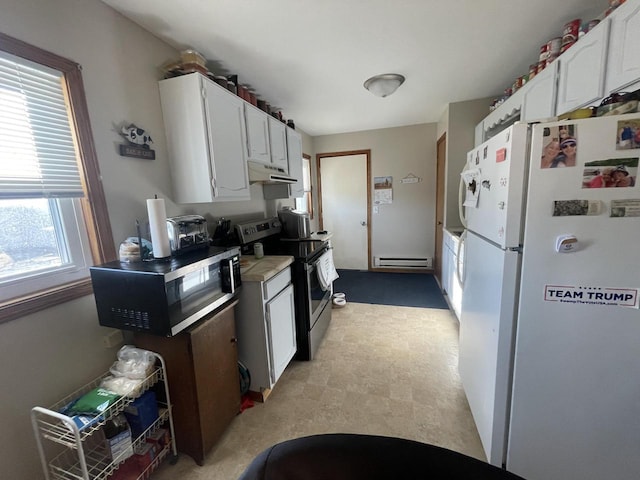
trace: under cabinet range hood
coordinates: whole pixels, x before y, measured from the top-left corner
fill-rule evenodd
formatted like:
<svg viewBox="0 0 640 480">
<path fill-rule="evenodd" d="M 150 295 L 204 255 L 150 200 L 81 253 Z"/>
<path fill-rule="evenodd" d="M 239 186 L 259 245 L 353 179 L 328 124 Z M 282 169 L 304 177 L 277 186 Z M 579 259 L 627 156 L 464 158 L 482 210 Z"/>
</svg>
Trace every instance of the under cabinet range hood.
<svg viewBox="0 0 640 480">
<path fill-rule="evenodd" d="M 265 183 L 267 184 L 280 183 L 292 184 L 297 182 L 297 179 L 288 176 L 284 169 L 274 166 L 259 163 L 252 161 L 247 161 L 248 167 L 249 183 Z"/>
</svg>

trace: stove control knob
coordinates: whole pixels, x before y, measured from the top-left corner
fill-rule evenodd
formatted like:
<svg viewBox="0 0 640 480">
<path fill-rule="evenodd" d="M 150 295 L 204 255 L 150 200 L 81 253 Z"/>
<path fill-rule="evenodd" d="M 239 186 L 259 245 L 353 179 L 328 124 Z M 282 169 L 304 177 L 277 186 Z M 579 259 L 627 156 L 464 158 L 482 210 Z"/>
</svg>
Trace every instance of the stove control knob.
<svg viewBox="0 0 640 480">
<path fill-rule="evenodd" d="M 251 232 L 250 227 L 249 229 L 248 227 L 244 229 L 244 233 L 245 235 L 249 235 Z"/>
<path fill-rule="evenodd" d="M 281 224 L 279 220 L 274 220 L 271 225 L 272 225 L 272 227 L 276 228 L 281 226 Z"/>
</svg>

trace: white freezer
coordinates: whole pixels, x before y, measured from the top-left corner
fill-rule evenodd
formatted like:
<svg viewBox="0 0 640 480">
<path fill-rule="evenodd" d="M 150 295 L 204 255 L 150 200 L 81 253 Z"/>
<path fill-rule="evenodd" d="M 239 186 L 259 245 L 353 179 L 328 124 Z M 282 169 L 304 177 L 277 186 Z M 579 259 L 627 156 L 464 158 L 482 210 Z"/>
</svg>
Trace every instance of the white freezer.
<svg viewBox="0 0 640 480">
<path fill-rule="evenodd" d="M 527 159 L 528 125 L 523 123 L 511 126 L 468 153 L 466 169 L 471 171 L 475 170 L 479 172 L 476 182 L 471 188 L 477 189 L 477 204 L 472 207 L 466 207 L 463 222 L 467 229 L 476 233 L 499 245 L 503 248 L 520 246 L 521 242 L 521 223 Z"/>
<path fill-rule="evenodd" d="M 464 388 L 488 461 L 494 465 L 502 466 L 506 442 L 508 403 L 517 285 L 520 255 L 517 251 L 504 250 L 469 231 L 465 243 L 465 280 L 460 323 L 459 354 L 459 371 Z"/>
</svg>

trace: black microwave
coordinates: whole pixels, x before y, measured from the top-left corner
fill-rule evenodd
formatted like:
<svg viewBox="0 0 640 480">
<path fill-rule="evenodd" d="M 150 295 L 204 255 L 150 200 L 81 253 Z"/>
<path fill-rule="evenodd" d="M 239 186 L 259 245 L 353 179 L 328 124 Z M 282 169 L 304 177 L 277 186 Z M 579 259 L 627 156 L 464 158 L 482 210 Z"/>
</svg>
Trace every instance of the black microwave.
<svg viewBox="0 0 640 480">
<path fill-rule="evenodd" d="M 160 260 L 130 263 L 116 261 L 89 268 L 100 325 L 125 330 L 129 330 L 164 336 L 173 336 L 196 322 L 237 296 L 237 290 L 241 283 L 239 259 L 240 251 L 238 247 L 227 249 L 212 246 L 208 249 L 172 258 L 167 261 Z"/>
</svg>

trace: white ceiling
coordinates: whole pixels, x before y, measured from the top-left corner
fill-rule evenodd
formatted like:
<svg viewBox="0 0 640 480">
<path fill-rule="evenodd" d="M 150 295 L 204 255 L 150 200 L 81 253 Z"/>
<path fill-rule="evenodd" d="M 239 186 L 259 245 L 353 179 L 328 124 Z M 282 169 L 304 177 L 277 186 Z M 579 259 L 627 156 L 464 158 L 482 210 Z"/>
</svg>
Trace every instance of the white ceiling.
<svg viewBox="0 0 640 480">
<path fill-rule="evenodd" d="M 250 85 L 260 97 L 281 109 L 285 118 L 294 119 L 296 126 L 312 136 L 408 125 L 439 121 L 447 103 L 497 96 L 538 59 L 540 45 L 554 37 L 561 36 L 564 24 L 576 18 L 590 20 L 599 16 L 608 6 L 605 0 L 255 0 L 102 0 L 177 49 L 193 48 L 206 56 L 211 71 L 222 74 L 237 73 L 240 82 Z M 362 87 L 366 78 L 381 73 L 399 73 L 408 78 L 397 92 L 386 98 L 375 97 Z"/>
</svg>

